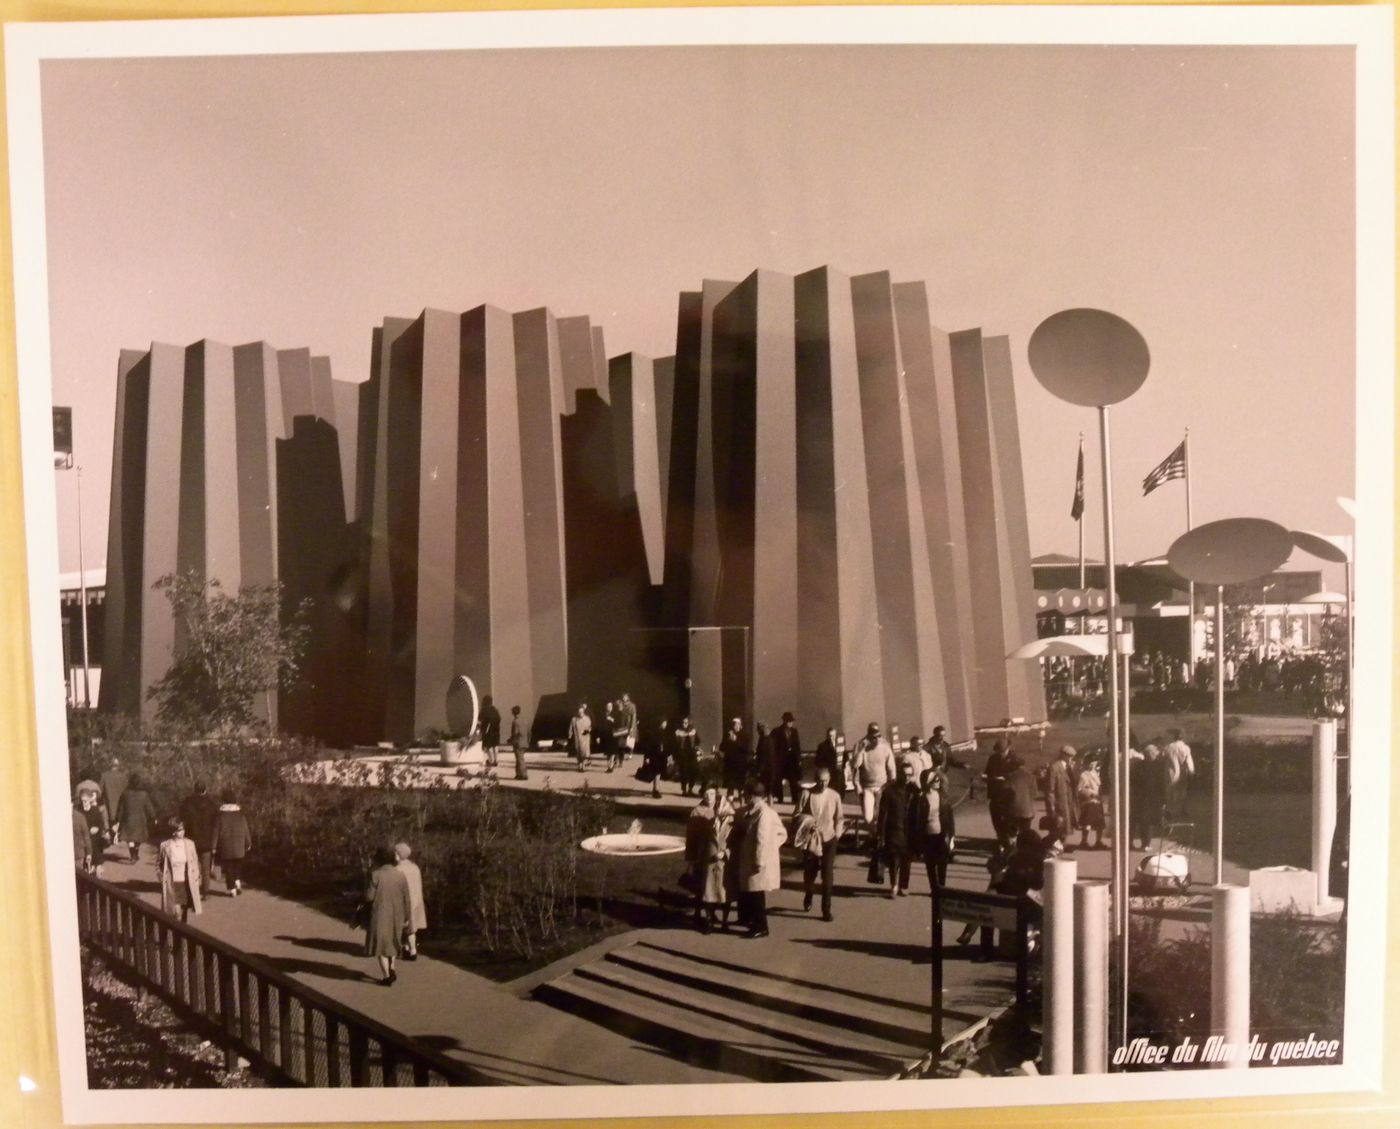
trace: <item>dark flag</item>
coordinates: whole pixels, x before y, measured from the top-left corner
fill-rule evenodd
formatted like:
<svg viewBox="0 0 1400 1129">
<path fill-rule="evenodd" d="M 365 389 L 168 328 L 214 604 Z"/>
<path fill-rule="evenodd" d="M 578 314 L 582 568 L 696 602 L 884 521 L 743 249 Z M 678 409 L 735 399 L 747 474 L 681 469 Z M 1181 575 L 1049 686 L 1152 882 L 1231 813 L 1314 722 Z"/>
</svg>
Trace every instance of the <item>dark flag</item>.
<svg viewBox="0 0 1400 1129">
<path fill-rule="evenodd" d="M 1156 468 L 1147 475 L 1143 481 L 1144 497 L 1165 482 L 1174 479 L 1184 479 L 1186 475 L 1186 445 L 1184 439 Z"/>
<path fill-rule="evenodd" d="M 1081 520 L 1084 510 L 1084 459 L 1082 443 L 1078 455 L 1074 495 L 1070 513 L 1072 520 L 1077 521 Z"/>
</svg>

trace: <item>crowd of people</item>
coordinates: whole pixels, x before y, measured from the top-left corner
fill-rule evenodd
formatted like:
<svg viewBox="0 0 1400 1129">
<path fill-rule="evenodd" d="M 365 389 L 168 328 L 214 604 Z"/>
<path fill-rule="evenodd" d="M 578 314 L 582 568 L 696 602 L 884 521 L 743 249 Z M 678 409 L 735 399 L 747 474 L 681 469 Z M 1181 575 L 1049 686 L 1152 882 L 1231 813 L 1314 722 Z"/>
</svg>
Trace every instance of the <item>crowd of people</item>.
<svg viewBox="0 0 1400 1129">
<path fill-rule="evenodd" d="M 1224 681 L 1226 692 L 1275 693 L 1291 698 L 1309 698 L 1322 702 L 1333 688 L 1324 655 L 1299 651 L 1277 645 L 1253 647 L 1225 656 Z M 1080 712 L 1091 709 L 1108 695 L 1108 660 L 1094 656 L 1075 657 L 1055 656 L 1043 660 L 1045 685 L 1054 712 L 1060 714 Z M 1203 655 L 1192 665 L 1188 660 L 1154 648 L 1131 657 L 1131 687 L 1137 692 L 1212 691 L 1215 683 L 1215 663 L 1213 655 Z"/>
<path fill-rule="evenodd" d="M 792 712 L 785 712 L 776 730 L 756 724 L 757 741 L 750 745 L 740 718 L 733 718 L 714 752 L 714 770 L 700 783 L 696 765 L 688 762 L 681 776 L 683 795 L 696 787 L 701 798 L 687 820 L 685 885 L 694 898 L 694 918 L 700 930 L 729 929 L 731 915 L 749 937 L 767 936 L 766 894 L 779 888 L 779 850 L 788 841 L 802 855 L 804 912 L 810 912 L 819 896 L 822 921 L 834 921 L 832 902 L 836 854 L 849 827 L 860 850 L 862 830 L 872 859 L 871 881 L 889 881 L 888 897 L 907 896 L 914 860 L 922 860 L 931 883 L 943 884 L 954 849 L 954 806 L 948 796 L 948 768 L 958 764 L 940 726 L 926 743 L 918 736 L 905 743 L 894 728 L 888 740 L 875 722 L 851 749 L 835 729 L 829 729 L 813 755 L 810 784 L 805 782 L 801 743 Z M 686 718 L 676 735 L 685 738 L 687 753 L 699 750 L 693 727 Z M 859 806 L 859 817 L 848 820 L 845 804 L 847 795 Z M 775 807 L 785 801 L 793 807 L 786 827 Z M 655 764 L 662 764 L 658 740 Z"/>
<path fill-rule="evenodd" d="M 100 877 L 111 847 L 118 863 L 137 864 L 146 850 L 153 851 L 161 886 L 163 910 L 184 919 L 201 912 L 217 864 L 227 895 L 236 899 L 242 892 L 243 864 L 253 845 L 248 820 L 232 791 L 225 791 L 216 802 L 202 781 L 179 803 L 178 810 L 162 818 L 141 774 L 126 772 L 115 757 L 97 780 L 83 779 L 75 787 L 72 826 L 75 867 Z"/>
</svg>

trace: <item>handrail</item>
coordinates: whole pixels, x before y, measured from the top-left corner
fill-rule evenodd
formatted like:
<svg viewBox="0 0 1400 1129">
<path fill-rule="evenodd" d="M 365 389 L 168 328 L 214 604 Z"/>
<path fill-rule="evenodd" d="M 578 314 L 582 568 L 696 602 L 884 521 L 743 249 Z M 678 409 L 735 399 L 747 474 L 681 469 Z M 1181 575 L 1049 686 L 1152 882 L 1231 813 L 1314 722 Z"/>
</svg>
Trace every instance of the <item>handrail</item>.
<svg viewBox="0 0 1400 1129">
<path fill-rule="evenodd" d="M 205 1027 L 217 1027 L 230 1065 L 239 1051 L 289 1080 L 304 1085 L 400 1085 L 399 1067 L 412 1072 L 412 1085 L 478 1085 L 490 1082 L 473 1067 L 444 1055 L 270 966 L 267 962 L 179 920 L 147 902 L 96 876 L 78 871 L 79 936 L 155 988 L 161 996 L 192 1013 Z M 293 1021 L 293 1003 L 301 1018 L 299 1027 Z M 341 1068 L 348 1047 L 348 1071 Z M 371 1042 L 379 1050 L 377 1059 L 371 1052 Z"/>
</svg>

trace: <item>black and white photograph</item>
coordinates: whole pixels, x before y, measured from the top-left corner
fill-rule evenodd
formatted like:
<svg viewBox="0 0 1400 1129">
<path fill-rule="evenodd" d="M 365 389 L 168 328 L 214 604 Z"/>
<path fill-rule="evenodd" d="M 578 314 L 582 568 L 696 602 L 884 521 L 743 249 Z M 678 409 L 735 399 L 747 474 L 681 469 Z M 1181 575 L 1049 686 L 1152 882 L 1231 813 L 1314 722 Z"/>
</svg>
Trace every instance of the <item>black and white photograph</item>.
<svg viewBox="0 0 1400 1129">
<path fill-rule="evenodd" d="M 1390 9 L 716 9 L 6 25 L 22 451 L 48 923 L 65 1120 L 85 1123 L 798 1113 L 1339 1092 L 1379 1085 L 1393 646 L 1393 87 Z"/>
</svg>

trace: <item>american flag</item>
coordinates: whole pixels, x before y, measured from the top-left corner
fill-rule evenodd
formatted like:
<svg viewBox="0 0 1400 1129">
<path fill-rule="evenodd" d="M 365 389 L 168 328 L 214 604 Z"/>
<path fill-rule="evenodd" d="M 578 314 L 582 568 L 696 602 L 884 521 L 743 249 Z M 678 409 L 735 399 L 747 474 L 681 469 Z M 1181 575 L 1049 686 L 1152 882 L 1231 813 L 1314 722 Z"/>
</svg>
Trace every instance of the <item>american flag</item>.
<svg viewBox="0 0 1400 1129">
<path fill-rule="evenodd" d="M 1186 478 L 1186 444 L 1184 440 L 1153 470 L 1143 480 L 1144 497 L 1166 481 Z"/>
<path fill-rule="evenodd" d="M 1078 455 L 1074 495 L 1071 510 L 1071 519 L 1078 522 L 1082 517 L 1084 510 L 1084 457 L 1081 443 Z"/>
</svg>

